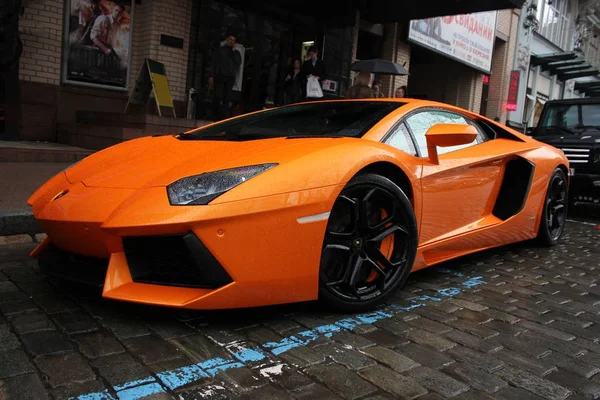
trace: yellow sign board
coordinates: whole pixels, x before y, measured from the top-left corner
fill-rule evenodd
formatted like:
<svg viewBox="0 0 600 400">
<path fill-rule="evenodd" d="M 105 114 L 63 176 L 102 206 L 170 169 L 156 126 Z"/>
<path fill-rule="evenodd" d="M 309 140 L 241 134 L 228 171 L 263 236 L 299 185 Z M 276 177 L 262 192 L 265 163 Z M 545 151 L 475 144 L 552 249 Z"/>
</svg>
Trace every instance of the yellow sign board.
<svg viewBox="0 0 600 400">
<path fill-rule="evenodd" d="M 166 70 L 163 64 L 150 59 L 145 59 L 132 91 L 125 109 L 126 113 L 130 104 L 145 106 L 150 98 L 150 94 L 153 92 L 159 115 L 170 114 L 174 117 L 176 117 L 173 100 L 171 94 L 166 74 Z"/>
</svg>

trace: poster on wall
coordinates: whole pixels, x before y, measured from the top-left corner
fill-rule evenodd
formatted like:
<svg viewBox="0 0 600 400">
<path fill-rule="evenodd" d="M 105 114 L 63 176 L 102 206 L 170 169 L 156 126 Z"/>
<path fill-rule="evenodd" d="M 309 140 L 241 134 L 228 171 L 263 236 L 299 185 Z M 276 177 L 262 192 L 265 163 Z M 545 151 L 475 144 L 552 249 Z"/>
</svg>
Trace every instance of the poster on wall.
<svg viewBox="0 0 600 400">
<path fill-rule="evenodd" d="M 411 21 L 410 23 L 408 40 L 435 51 L 487 73 L 491 73 L 491 65 L 496 26 L 497 11 L 466 14 L 431 18 Z"/>
<path fill-rule="evenodd" d="M 117 89 L 127 90 L 128 86 L 131 51 L 131 34 L 133 18 L 133 0 L 67 0 L 66 5 L 68 18 L 65 18 L 65 44 L 63 54 L 63 82 Z"/>
</svg>

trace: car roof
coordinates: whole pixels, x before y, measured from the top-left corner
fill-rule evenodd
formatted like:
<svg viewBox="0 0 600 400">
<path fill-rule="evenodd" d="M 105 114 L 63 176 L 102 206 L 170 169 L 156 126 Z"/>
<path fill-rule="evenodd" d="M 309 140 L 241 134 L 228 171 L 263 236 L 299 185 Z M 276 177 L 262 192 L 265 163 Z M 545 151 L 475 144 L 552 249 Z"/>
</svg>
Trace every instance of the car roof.
<svg viewBox="0 0 600 400">
<path fill-rule="evenodd" d="M 570 105 L 573 104 L 593 104 L 600 103 L 600 97 L 588 97 L 584 98 L 563 99 L 559 100 L 550 100 L 546 102 L 547 105 L 560 104 Z"/>
</svg>

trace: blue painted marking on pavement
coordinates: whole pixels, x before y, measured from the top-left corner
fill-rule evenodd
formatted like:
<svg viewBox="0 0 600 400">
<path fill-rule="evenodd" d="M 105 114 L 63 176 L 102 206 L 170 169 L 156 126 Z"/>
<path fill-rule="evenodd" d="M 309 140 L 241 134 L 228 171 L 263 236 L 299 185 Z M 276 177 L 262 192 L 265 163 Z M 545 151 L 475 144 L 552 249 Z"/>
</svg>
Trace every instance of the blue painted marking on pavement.
<svg viewBox="0 0 600 400">
<path fill-rule="evenodd" d="M 442 295 L 442 296 L 451 297 L 455 296 L 461 292 L 461 290 L 457 288 L 446 288 L 448 289 L 443 289 L 438 291 L 438 293 Z"/>
<path fill-rule="evenodd" d="M 219 365 L 215 367 L 206 370 L 206 371 L 209 375 L 213 377 L 219 373 L 221 371 L 223 371 L 234 368 L 240 368 L 245 366 L 245 365 L 239 362 L 230 362 L 228 363 Z"/>
<path fill-rule="evenodd" d="M 260 361 L 264 359 L 265 355 L 261 352 L 254 349 L 245 349 L 240 351 L 233 354 L 233 356 L 243 363 L 246 363 Z"/>
<path fill-rule="evenodd" d="M 118 391 L 136 386 L 146 383 L 155 382 L 156 380 L 152 377 L 147 377 L 142 379 L 133 381 L 127 382 L 121 385 L 118 385 L 114 386 L 115 391 L 119 392 Z"/>
<path fill-rule="evenodd" d="M 303 346 L 315 341 L 321 336 L 330 337 L 336 332 L 352 330 L 359 325 L 370 324 L 393 317 L 395 313 L 411 311 L 416 308 L 428 306 L 426 303 L 412 299 L 409 306 L 390 305 L 379 311 L 344 318 L 336 322 L 320 326 L 283 338 L 279 341 L 266 343 L 260 348 L 245 349 L 233 352 L 231 357 L 224 358 L 220 357 L 162 372 L 156 375 L 168 389 L 174 390 L 205 378 L 217 375 L 220 371 L 248 366 L 251 362 L 261 361 L 268 357 L 269 352 L 276 356 L 298 347 Z M 152 376 L 143 379 L 126 383 L 114 388 L 119 398 L 125 400 L 132 400 L 158 393 L 164 392 L 163 388 Z M 452 297 L 462 292 L 462 288 L 472 288 L 486 283 L 481 276 L 476 277 L 469 277 L 457 287 L 448 288 L 437 291 L 437 295 L 445 297 Z M 115 400 L 107 390 L 100 392 L 84 394 L 71 399 L 88 400 L 106 399 Z M 429 300 L 438 302 L 442 300 L 441 297 L 422 296 L 417 299 L 422 301 Z M 457 276 L 464 277 L 464 275 L 444 268 L 436 268 L 439 273 L 452 273 Z"/>
<path fill-rule="evenodd" d="M 171 390 L 184 386 L 189 382 L 197 381 L 198 380 L 209 377 L 209 375 L 202 370 L 199 366 L 194 364 L 192 365 L 180 367 L 173 370 L 165 371 L 157 374 L 158 378 Z"/>
<path fill-rule="evenodd" d="M 431 300 L 437 302 L 443 301 L 441 300 L 443 299 L 436 297 L 427 296 L 424 296 L 417 298 L 422 301 Z"/>
<path fill-rule="evenodd" d="M 482 280 L 484 278 L 480 276 L 477 277 L 474 277 L 470 278 L 462 284 L 464 286 L 468 288 L 470 288 L 485 284 L 486 282 Z"/>
<path fill-rule="evenodd" d="M 105 391 L 99 392 L 91 393 L 80 395 L 76 397 L 70 397 L 69 400 L 73 399 L 86 400 L 116 400 L 109 392 L 107 388 Z"/>
<path fill-rule="evenodd" d="M 160 393 L 165 393 L 165 392 L 161 385 L 157 383 L 152 383 L 123 390 L 117 393 L 119 400 L 134 400 Z"/>
</svg>

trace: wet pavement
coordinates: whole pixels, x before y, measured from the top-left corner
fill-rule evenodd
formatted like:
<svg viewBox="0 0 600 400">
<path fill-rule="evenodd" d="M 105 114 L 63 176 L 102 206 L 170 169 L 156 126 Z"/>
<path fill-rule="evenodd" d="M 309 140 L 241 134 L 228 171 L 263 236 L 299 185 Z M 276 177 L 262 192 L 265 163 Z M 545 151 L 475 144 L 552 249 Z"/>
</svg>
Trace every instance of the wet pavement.
<svg viewBox="0 0 600 400">
<path fill-rule="evenodd" d="M 333 314 L 312 303 L 244 310 L 209 312 L 176 310 L 119 303 L 100 299 L 99 293 L 39 276 L 36 263 L 26 255 L 32 244 L 0 246 L 0 399 L 80 398 L 85 399 L 238 399 L 441 399 L 576 399 L 600 397 L 600 231 L 596 222 L 569 222 L 561 244 L 549 250 L 528 242 L 483 252 L 412 274 L 406 287 L 376 312 L 361 314 Z"/>
</svg>

